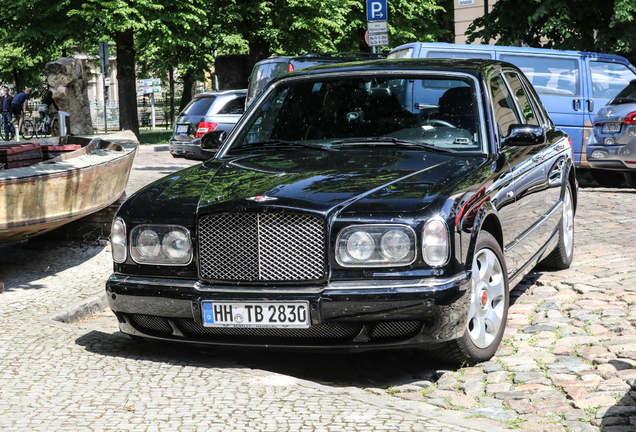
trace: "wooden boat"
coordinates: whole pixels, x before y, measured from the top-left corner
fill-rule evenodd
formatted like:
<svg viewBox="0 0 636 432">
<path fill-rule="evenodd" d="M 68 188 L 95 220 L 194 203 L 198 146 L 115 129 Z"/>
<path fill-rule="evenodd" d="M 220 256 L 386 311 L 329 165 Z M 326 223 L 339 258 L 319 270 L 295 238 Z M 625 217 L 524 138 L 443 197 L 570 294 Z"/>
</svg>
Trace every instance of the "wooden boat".
<svg viewBox="0 0 636 432">
<path fill-rule="evenodd" d="M 117 201 L 124 192 L 131 171 L 133 160 L 138 148 L 138 143 L 135 136 L 132 132 L 125 131 L 96 137 L 62 137 L 58 140 L 60 145 L 75 144 L 82 145 L 79 149 L 30 166 L 0 170 L 0 244 L 15 242 L 48 232 L 63 225 L 98 211 Z"/>
</svg>

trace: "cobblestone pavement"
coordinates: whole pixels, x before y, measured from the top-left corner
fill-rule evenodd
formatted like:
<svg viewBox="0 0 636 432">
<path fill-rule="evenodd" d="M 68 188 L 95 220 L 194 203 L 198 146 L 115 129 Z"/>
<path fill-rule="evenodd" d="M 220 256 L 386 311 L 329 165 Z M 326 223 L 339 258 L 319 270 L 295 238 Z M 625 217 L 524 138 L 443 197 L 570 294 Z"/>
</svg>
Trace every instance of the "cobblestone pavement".
<svg viewBox="0 0 636 432">
<path fill-rule="evenodd" d="M 311 431 L 369 430 L 388 431 L 500 431 L 494 421 L 484 418 L 474 419 L 452 410 L 443 410 L 423 402 L 396 398 L 383 389 L 323 383 L 269 370 L 267 360 L 262 368 L 244 366 L 244 360 L 259 361 L 254 354 L 201 350 L 197 348 L 135 342 L 115 332 L 112 320 L 105 314 L 76 325 L 56 323 L 45 316 L 65 307 L 101 293 L 112 268 L 109 248 L 77 243 L 31 241 L 0 247 L 0 278 L 4 283 L 4 293 L 0 295 L 0 407 L 0 431 L 94 431 L 98 430 L 173 431 L 255 430 L 272 431 L 306 430 Z M 189 165 L 189 161 L 173 160 L 166 151 L 154 153 L 151 147 L 142 149 L 132 174 L 131 189 L 170 167 Z M 357 359 L 373 366 L 376 376 L 387 366 L 387 375 L 395 374 L 389 368 L 400 361 L 399 355 L 387 362 L 383 353 L 373 358 L 366 356 L 335 356 L 336 362 L 346 362 L 349 369 L 358 369 L 365 364 L 352 364 Z M 317 361 L 308 354 L 287 354 L 284 360 L 295 365 L 311 359 L 315 369 Z M 425 379 L 412 384 L 421 392 L 432 384 Z M 272 357 L 270 369 L 284 366 L 279 357 Z M 329 375 L 330 363 L 322 363 L 323 374 Z"/>
<path fill-rule="evenodd" d="M 511 292 L 511 303 L 505 339 L 492 361 L 472 367 L 454 369 L 426 361 L 422 353 L 403 351 L 359 354 L 259 353 L 132 342 L 119 333 L 109 310 L 71 326 L 50 321 L 45 315 L 99 293 L 111 270 L 109 248 L 75 244 L 70 245 L 26 243 L 0 247 L 0 279 L 5 282 L 5 293 L 0 296 L 0 418 L 0 430 L 395 430 L 458 431 L 510 429 L 585 432 L 590 431 L 619 432 L 636 430 L 636 308 L 636 190 L 591 187 L 582 181 L 576 218 L 575 258 L 571 269 L 557 272 L 534 271 Z M 190 162 L 171 159 L 166 152 L 145 152 L 133 172 L 132 190 L 150 177 Z"/>
</svg>

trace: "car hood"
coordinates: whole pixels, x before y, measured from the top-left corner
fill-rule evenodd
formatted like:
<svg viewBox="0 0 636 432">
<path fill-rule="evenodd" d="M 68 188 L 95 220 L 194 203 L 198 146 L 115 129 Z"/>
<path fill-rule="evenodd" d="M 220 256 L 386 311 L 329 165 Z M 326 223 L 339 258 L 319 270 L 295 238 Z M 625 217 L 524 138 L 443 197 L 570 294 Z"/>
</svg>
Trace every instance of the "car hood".
<svg viewBox="0 0 636 432">
<path fill-rule="evenodd" d="M 366 148 L 362 149 L 318 152 L 314 150 L 261 153 L 230 159 L 215 159 L 165 178 L 149 186 L 135 197 L 135 211 L 186 214 L 230 211 L 234 212 L 267 207 L 298 209 L 326 214 L 336 209 L 341 212 L 406 211 L 419 211 L 439 195 L 445 192 L 484 161 L 484 157 L 389 149 Z"/>
</svg>

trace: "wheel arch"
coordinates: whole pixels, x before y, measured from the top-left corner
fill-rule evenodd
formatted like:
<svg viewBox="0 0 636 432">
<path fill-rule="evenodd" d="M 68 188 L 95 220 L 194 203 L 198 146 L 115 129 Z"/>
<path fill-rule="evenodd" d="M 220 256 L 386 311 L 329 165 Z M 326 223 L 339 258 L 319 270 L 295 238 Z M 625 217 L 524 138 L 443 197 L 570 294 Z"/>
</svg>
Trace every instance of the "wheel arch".
<svg viewBox="0 0 636 432">
<path fill-rule="evenodd" d="M 465 257 L 465 265 L 468 269 L 472 265 L 472 261 L 475 253 L 475 249 L 478 237 L 482 231 L 487 231 L 493 236 L 499 245 L 502 251 L 504 250 L 503 237 L 503 232 L 500 220 L 496 209 L 490 202 L 486 202 L 477 210 L 471 234 L 470 242 Z"/>
</svg>

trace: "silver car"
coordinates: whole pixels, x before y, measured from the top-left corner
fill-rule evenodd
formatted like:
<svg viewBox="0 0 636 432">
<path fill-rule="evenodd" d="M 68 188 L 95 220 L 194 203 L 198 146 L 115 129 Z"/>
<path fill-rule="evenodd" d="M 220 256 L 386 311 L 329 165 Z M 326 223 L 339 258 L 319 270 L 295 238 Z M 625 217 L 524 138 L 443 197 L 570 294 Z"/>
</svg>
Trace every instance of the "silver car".
<svg viewBox="0 0 636 432">
<path fill-rule="evenodd" d="M 636 187 L 636 80 L 632 80 L 611 102 L 597 112 L 594 123 L 593 134 L 589 140 L 586 155 L 594 178 L 601 186 L 610 187 L 620 186 L 625 180 L 630 187 Z"/>
<path fill-rule="evenodd" d="M 247 90 L 226 90 L 197 94 L 177 117 L 173 137 L 169 140 L 171 154 L 175 157 L 183 157 L 202 160 L 206 160 L 214 156 L 214 152 L 207 151 L 201 148 L 201 138 L 206 132 L 219 131 L 230 132 L 244 111 Z"/>
</svg>

